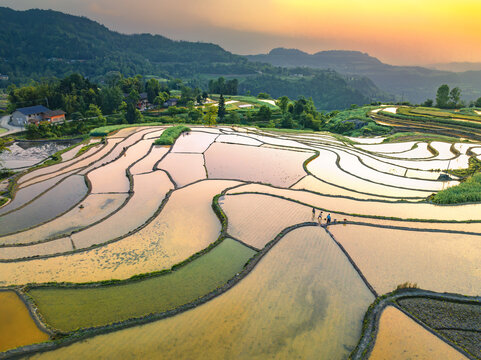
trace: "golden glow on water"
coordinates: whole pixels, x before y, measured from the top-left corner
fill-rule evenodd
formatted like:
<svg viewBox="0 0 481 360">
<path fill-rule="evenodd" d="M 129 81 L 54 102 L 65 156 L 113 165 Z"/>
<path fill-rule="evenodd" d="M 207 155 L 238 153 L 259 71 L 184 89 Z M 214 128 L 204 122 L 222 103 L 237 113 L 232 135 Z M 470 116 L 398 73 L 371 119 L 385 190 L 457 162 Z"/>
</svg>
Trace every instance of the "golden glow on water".
<svg viewBox="0 0 481 360">
<path fill-rule="evenodd" d="M 45 341 L 49 339 L 48 335 L 40 330 L 32 319 L 28 310 L 25 305 L 20 299 L 17 294 L 12 291 L 0 291 L 0 352 L 17 347 Z"/>
<path fill-rule="evenodd" d="M 220 143 L 214 143 L 205 153 L 205 161 L 209 176 L 209 178 L 236 179 L 247 181 L 261 182 L 278 186 L 288 187 L 307 174 L 305 172 L 302 166 L 303 162 L 310 157 L 313 153 L 282 150 L 269 148 L 248 146 Z"/>
<path fill-rule="evenodd" d="M 246 243 L 261 250 L 268 242 L 272 240 L 285 228 L 296 224 L 311 221 L 318 220 L 312 216 L 312 210 L 308 207 L 289 201 L 265 195 L 249 194 L 243 195 L 234 195 L 223 197 L 219 201 L 229 220 L 228 225 L 228 234 Z"/>
<path fill-rule="evenodd" d="M 374 298 L 338 247 L 319 226 L 294 230 L 278 243 L 260 262 L 245 279 L 224 294 L 199 307 L 167 319 L 97 337 L 51 352 L 35 355 L 35 359 L 83 359 L 91 357 L 110 359 L 160 358 L 165 359 L 262 359 L 270 358 L 283 359 L 345 359 L 356 344 L 360 335 L 363 315 Z"/>
<path fill-rule="evenodd" d="M 240 184 L 234 181 L 213 181 L 207 180 L 174 192 L 161 213 L 146 226 L 137 232 L 118 241 L 101 247 L 74 254 L 44 259 L 39 259 L 16 263 L 0 263 L 0 284 L 23 284 L 31 282 L 67 281 L 72 282 L 82 282 L 112 279 L 126 279 L 136 274 L 150 272 L 169 268 L 205 248 L 218 238 L 221 226 L 219 221 L 212 209 L 212 198 L 226 188 Z M 94 237 L 104 239 L 119 228 L 128 222 L 124 219 L 129 215 L 135 221 L 137 216 L 145 221 L 142 217 L 145 210 L 151 217 L 152 213 L 145 204 L 143 208 L 133 215 L 129 212 L 113 223 L 101 222 L 96 230 L 92 227 L 83 232 L 77 233 L 74 240 L 86 246 L 95 242 Z M 152 196 L 151 201 L 161 203 L 160 195 Z M 150 186 L 145 186 L 144 191 L 148 194 L 152 193 Z M 166 187 L 164 194 L 170 186 L 170 182 L 159 187 Z M 140 176 L 144 177 L 152 174 L 145 174 Z"/>
<path fill-rule="evenodd" d="M 373 287 L 382 295 L 395 289 L 397 285 L 407 282 L 416 283 L 420 288 L 440 292 L 449 292 L 475 296 L 479 294 L 481 279 L 481 272 L 479 259 L 481 259 L 481 237 L 472 235 L 396 230 L 353 225 L 331 227 L 330 230 L 351 256 Z"/>
<path fill-rule="evenodd" d="M 379 328 L 374 348 L 369 359 L 372 360 L 395 360 L 418 359 L 430 359 L 461 360 L 467 358 L 436 336 L 432 334 L 407 316 L 399 310 L 389 305 L 383 312 L 380 319 Z"/>
</svg>

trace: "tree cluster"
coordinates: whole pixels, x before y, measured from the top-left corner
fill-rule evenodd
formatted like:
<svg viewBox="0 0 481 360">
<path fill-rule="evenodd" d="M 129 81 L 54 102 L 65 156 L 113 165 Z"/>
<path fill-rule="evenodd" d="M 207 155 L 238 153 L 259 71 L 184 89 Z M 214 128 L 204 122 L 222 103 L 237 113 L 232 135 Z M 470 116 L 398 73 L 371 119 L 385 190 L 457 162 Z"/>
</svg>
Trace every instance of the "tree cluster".
<svg viewBox="0 0 481 360">
<path fill-rule="evenodd" d="M 228 80 L 226 81 L 224 77 L 220 77 L 216 80 L 210 80 L 208 84 L 209 93 L 229 95 L 237 95 L 238 93 L 238 87 L 239 83 L 237 79 Z"/>
</svg>

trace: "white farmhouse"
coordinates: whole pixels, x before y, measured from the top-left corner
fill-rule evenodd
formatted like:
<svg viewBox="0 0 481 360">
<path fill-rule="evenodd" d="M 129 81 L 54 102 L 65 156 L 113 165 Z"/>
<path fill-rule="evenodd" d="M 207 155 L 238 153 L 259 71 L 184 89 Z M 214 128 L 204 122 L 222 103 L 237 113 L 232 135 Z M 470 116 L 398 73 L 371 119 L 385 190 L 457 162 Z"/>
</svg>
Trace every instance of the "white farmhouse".
<svg viewBox="0 0 481 360">
<path fill-rule="evenodd" d="M 49 112 L 49 109 L 41 105 L 36 105 L 38 106 L 33 106 L 24 108 L 20 108 L 13 112 L 11 121 L 13 125 L 18 126 L 25 126 L 31 122 L 36 123 L 39 121 L 42 121 L 44 114 Z"/>
</svg>

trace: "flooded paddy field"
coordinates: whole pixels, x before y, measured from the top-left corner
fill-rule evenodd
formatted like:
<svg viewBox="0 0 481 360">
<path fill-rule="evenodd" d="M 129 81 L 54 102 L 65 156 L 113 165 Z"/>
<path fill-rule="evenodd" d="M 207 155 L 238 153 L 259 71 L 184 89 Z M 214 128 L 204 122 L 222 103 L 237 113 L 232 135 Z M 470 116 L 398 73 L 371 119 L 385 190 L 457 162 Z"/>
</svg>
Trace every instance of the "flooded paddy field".
<svg viewBox="0 0 481 360">
<path fill-rule="evenodd" d="M 397 285 L 408 282 L 417 284 L 420 288 L 440 292 L 448 292 L 469 295 L 479 295 L 481 280 L 481 273 L 479 269 L 479 260 L 481 256 L 481 247 L 480 236 L 472 235 L 417 231 L 409 231 L 353 225 L 331 227 L 330 231 L 350 255 L 374 288 L 381 294 L 393 291 Z"/>
<path fill-rule="evenodd" d="M 70 331 L 78 328 L 104 325 L 136 317 L 144 316 L 154 312 L 158 313 L 174 309 L 179 306 L 191 302 L 223 285 L 237 273 L 241 271 L 245 263 L 254 255 L 255 251 L 231 239 L 226 239 L 222 243 L 206 254 L 181 268 L 170 273 L 160 276 L 122 285 L 115 285 L 85 288 L 38 288 L 27 292 L 34 300 L 48 324 L 63 331 Z"/>
<path fill-rule="evenodd" d="M 125 358 L 134 358 L 140 351 L 145 357 L 154 358 L 183 359 L 194 358 L 198 359 L 227 358 L 248 359 L 254 357 L 287 358 L 314 358 L 345 359 L 359 338 L 363 314 L 366 307 L 374 298 L 342 253 L 320 227 L 312 227 L 295 230 L 282 239 L 260 262 L 258 266 L 235 287 L 216 298 L 194 309 L 167 319 L 101 336 L 48 353 L 40 354 L 37 358 L 77 358 L 95 355 L 105 358 L 114 358 L 121 355 Z"/>
<path fill-rule="evenodd" d="M 396 359 L 394 360 L 417 359 L 435 359 L 458 360 L 466 360 L 468 358 L 411 319 L 395 307 L 389 306 L 383 312 L 381 317 L 375 346 L 369 358 L 373 360 Z"/>
<path fill-rule="evenodd" d="M 463 359 L 467 352 L 475 357 L 481 353 L 478 328 L 481 290 L 481 204 L 434 205 L 430 195 L 458 184 L 461 179 L 447 170 L 467 168 L 469 158 L 481 144 L 460 142 L 454 144 L 432 140 L 385 143 L 383 138 L 344 138 L 322 133 L 281 133 L 245 127 L 192 127 L 170 146 L 152 145 L 167 126 L 126 127 L 104 138 L 87 140 L 83 144 L 99 143 L 77 157 L 81 144 L 64 153 L 60 163 L 22 172 L 12 186 L 12 201 L 0 208 L 0 292 L 0 357 L 11 348 L 42 342 L 34 348 L 20 348 L 17 354 L 49 359 L 65 358 L 262 359 L 348 359 L 362 337 L 364 316 L 377 297 L 407 286 L 436 292 L 442 301 L 404 298 L 387 306 L 380 315 L 371 350 L 363 358 L 382 359 L 430 358 Z M 470 305 L 446 302 L 450 296 L 470 296 Z M 62 333 L 54 343 L 42 329 L 44 324 L 53 338 Z"/>
<path fill-rule="evenodd" d="M 46 341 L 50 338 L 46 333 L 39 329 L 37 325 L 32 318 L 25 304 L 14 291 L 0 291 L 0 352 L 22 346 L 40 342 Z"/>
<path fill-rule="evenodd" d="M 6 169 L 19 170 L 26 169 L 42 162 L 54 154 L 81 141 L 81 139 L 74 139 L 76 140 L 56 141 L 17 141 L 9 146 L 10 151 L 2 152 L 0 155 L 0 162 Z"/>
</svg>

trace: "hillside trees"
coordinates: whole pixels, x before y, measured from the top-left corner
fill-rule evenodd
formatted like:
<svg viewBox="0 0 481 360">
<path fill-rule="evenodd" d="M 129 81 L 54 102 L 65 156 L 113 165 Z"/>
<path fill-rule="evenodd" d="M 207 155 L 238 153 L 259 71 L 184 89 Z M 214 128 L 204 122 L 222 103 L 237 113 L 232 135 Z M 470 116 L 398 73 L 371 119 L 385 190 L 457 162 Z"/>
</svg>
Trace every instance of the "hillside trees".
<svg viewBox="0 0 481 360">
<path fill-rule="evenodd" d="M 461 95 L 461 91 L 458 87 L 454 87 L 454 88 L 450 90 L 449 85 L 443 84 L 438 88 L 436 96 L 436 106 L 439 108 L 458 108 L 462 106 Z"/>
<path fill-rule="evenodd" d="M 226 81 L 224 77 L 220 77 L 216 80 L 210 80 L 208 84 L 209 92 L 211 93 L 229 95 L 237 95 L 238 93 L 238 84 L 239 84 L 237 79 L 234 79 Z"/>
</svg>

